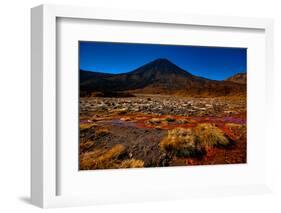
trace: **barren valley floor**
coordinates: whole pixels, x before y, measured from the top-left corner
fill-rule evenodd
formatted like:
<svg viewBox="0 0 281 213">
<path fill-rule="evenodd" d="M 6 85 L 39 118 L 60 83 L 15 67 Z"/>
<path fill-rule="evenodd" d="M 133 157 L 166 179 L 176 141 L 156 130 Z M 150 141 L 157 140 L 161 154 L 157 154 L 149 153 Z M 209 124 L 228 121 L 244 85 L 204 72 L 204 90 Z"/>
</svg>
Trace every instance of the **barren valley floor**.
<svg viewBox="0 0 281 213">
<path fill-rule="evenodd" d="M 80 169 L 84 170 L 97 169 L 132 168 L 195 165 L 226 164 L 246 163 L 246 100 L 245 96 L 240 96 L 209 98 L 182 97 L 169 95 L 146 95 L 138 94 L 133 97 L 114 98 L 96 97 L 80 97 Z"/>
</svg>

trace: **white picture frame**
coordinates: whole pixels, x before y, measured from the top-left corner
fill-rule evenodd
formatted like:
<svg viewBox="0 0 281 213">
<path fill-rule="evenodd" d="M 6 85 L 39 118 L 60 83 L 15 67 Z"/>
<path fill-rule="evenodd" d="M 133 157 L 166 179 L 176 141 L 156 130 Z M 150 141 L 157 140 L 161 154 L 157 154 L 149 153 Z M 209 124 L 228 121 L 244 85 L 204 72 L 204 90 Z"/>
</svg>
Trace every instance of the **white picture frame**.
<svg viewBox="0 0 281 213">
<path fill-rule="evenodd" d="M 270 108 L 272 107 L 273 71 L 273 21 L 269 19 L 246 18 L 234 17 L 225 17 L 164 13 L 158 13 L 143 11 L 132 11 L 66 6 L 42 5 L 31 9 L 31 22 L 32 28 L 31 33 L 32 79 L 31 98 L 32 96 L 31 110 L 32 114 L 31 123 L 32 136 L 31 151 L 31 200 L 33 204 L 44 208 L 83 205 L 88 205 L 104 203 L 129 202 L 134 202 L 150 200 L 180 199 L 189 197 L 223 195 L 263 193 L 271 191 L 270 179 L 271 175 L 269 162 L 264 159 L 267 163 L 264 170 L 267 177 L 258 183 L 252 184 L 238 184 L 215 187 L 200 187 L 199 183 L 194 183 L 195 188 L 184 188 L 181 190 L 176 187 L 167 187 L 170 189 L 149 192 L 134 196 L 128 195 L 105 195 L 99 199 L 95 196 L 85 195 L 58 195 L 58 176 L 60 167 L 58 166 L 57 135 L 57 90 L 59 82 L 57 79 L 57 22 L 59 18 L 70 19 L 104 20 L 125 22 L 146 23 L 151 23 L 165 25 L 179 25 L 226 28 L 231 31 L 233 29 L 254 29 L 264 31 L 265 51 L 265 67 L 263 73 L 266 77 L 264 80 L 265 86 L 263 93 L 266 95 L 265 104 L 269 112 L 265 117 L 266 128 L 270 129 L 272 116 Z M 264 134 L 266 147 L 270 145 L 270 141 L 269 130 Z M 179 168 L 173 168 L 166 171 L 179 171 Z M 155 169 L 148 169 L 147 172 L 151 172 Z M 168 194 L 169 190 L 174 193 Z M 268 157 L 268 152 L 264 158 Z"/>
</svg>

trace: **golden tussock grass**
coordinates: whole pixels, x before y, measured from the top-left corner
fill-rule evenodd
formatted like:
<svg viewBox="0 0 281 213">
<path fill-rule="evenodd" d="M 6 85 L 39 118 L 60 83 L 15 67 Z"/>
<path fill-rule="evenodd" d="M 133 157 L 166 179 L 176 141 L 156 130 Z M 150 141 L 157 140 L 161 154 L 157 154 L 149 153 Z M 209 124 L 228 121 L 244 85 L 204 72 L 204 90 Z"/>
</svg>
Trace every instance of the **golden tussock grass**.
<svg viewBox="0 0 281 213">
<path fill-rule="evenodd" d="M 91 123 L 80 123 L 80 131 L 88 129 L 94 126 L 97 126 L 95 124 Z"/>
<path fill-rule="evenodd" d="M 119 144 L 117 144 L 110 149 L 106 151 L 100 150 L 93 151 L 84 153 L 80 155 L 80 169 L 84 169 L 82 170 L 89 169 L 101 169 L 114 168 L 115 166 L 115 160 L 125 151 L 125 147 L 123 145 Z"/>
<path fill-rule="evenodd" d="M 140 168 L 144 167 L 144 162 L 141 160 L 130 159 L 122 161 L 119 168 Z"/>
<path fill-rule="evenodd" d="M 196 155 L 201 155 L 204 151 L 217 146 L 227 146 L 230 142 L 221 129 L 212 124 L 206 123 L 202 123 L 193 128 L 188 128 L 178 127 L 168 131 L 167 136 L 163 138 L 159 145 L 162 150 L 174 152 L 177 156 L 187 156 L 185 157 Z"/>
<path fill-rule="evenodd" d="M 194 129 L 194 133 L 196 137 L 196 139 L 200 145 L 205 147 L 207 148 L 211 148 L 217 146 L 225 146 L 229 145 L 230 141 L 226 137 L 223 131 L 214 125 L 209 123 L 201 123 L 203 124 L 198 124 Z"/>
<path fill-rule="evenodd" d="M 160 148 L 163 150 L 175 152 L 178 155 L 182 155 L 187 156 L 192 155 L 196 153 L 198 149 L 195 138 L 193 132 L 191 128 L 185 128 L 179 127 L 171 130 L 169 130 L 167 135 L 160 143 Z"/>
<path fill-rule="evenodd" d="M 117 157 L 125 151 L 125 146 L 120 144 L 118 144 L 114 146 L 98 158 L 100 161 L 105 162 L 107 161 L 116 159 Z"/>
<path fill-rule="evenodd" d="M 83 153 L 80 156 L 80 169 L 83 170 L 102 169 L 106 169 L 127 168 L 139 168 L 144 166 L 144 162 L 140 160 L 131 159 L 127 160 L 119 160 L 120 155 L 124 154 L 126 150 L 125 146 L 120 144 L 117 144 L 110 149 L 105 151 L 100 149 L 99 150 Z"/>
</svg>

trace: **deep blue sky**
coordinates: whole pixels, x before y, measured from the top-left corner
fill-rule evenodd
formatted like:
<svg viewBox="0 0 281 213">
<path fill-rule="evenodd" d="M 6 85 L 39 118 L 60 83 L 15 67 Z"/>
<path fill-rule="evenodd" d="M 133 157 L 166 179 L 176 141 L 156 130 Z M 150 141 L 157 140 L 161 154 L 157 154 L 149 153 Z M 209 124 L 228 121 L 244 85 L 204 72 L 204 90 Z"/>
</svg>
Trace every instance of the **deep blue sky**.
<svg viewBox="0 0 281 213">
<path fill-rule="evenodd" d="M 79 50 L 80 69 L 84 70 L 108 73 L 123 73 L 131 71 L 145 64 L 158 58 L 165 58 L 194 75 L 216 80 L 223 80 L 239 72 L 246 72 L 247 52 L 246 48 L 232 48 L 210 47 L 188 46 L 165 45 L 149 44 L 116 43 L 108 42 L 90 42 L 80 41 Z"/>
</svg>

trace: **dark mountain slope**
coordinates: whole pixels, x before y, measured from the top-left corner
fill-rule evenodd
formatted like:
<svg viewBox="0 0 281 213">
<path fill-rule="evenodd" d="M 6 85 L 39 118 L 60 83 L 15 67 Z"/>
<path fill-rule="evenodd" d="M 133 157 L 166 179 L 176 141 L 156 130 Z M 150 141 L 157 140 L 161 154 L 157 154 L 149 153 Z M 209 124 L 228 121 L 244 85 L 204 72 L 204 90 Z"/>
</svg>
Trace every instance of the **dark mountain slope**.
<svg viewBox="0 0 281 213">
<path fill-rule="evenodd" d="M 101 73 L 80 71 L 80 89 L 81 95 L 88 95 L 94 92 L 112 93 L 128 91 L 134 93 L 165 94 L 173 94 L 191 96 L 217 96 L 234 95 L 246 92 L 246 86 L 239 84 L 228 81 L 216 81 L 192 75 L 192 74 L 182 69 L 168 60 L 166 59 L 157 59 L 130 72 L 121 74 L 105 74 Z"/>
</svg>

